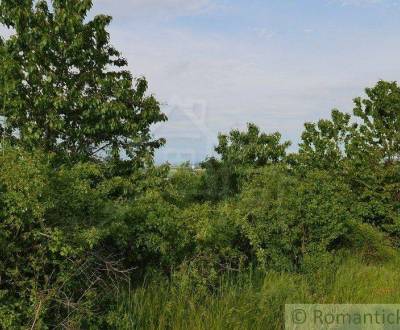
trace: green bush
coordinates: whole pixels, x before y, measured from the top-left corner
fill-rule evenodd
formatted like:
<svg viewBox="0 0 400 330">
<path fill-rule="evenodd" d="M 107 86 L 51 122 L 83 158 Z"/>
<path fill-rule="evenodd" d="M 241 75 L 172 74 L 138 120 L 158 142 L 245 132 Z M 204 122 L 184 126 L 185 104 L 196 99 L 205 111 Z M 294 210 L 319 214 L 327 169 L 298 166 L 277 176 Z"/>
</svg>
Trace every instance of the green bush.
<svg viewBox="0 0 400 330">
<path fill-rule="evenodd" d="M 1 278 L 0 289 L 0 328 L 16 328 L 30 326 L 41 328 L 57 326 L 72 326 L 81 319 L 90 321 L 101 302 L 98 290 L 106 285 L 107 267 L 113 265 L 114 259 L 110 259 L 102 245 L 108 234 L 108 229 L 101 227 L 109 216 L 101 186 L 101 171 L 98 165 L 85 164 L 77 165 L 72 168 L 61 168 L 55 171 L 50 165 L 52 159 L 40 153 L 27 153 L 18 149 L 3 149 L 0 158 L 0 244 L 1 248 L 0 269 Z"/>
<path fill-rule="evenodd" d="M 240 271 L 247 262 L 246 249 L 243 249 L 242 238 L 240 228 L 236 222 L 234 205 L 226 202 L 215 205 L 208 203 L 196 204 L 183 210 L 180 215 L 180 221 L 185 224 L 187 231 L 187 239 L 191 244 L 191 248 L 187 250 L 177 270 L 174 274 L 175 278 L 180 278 L 181 284 L 190 286 L 197 285 L 210 288 L 214 288 L 218 285 L 220 274 Z"/>
<path fill-rule="evenodd" d="M 305 255 L 332 251 L 340 247 L 350 230 L 352 223 L 352 202 L 348 197 L 350 193 L 349 188 L 338 178 L 332 177 L 329 173 L 321 171 L 311 172 L 303 178 L 288 175 L 286 171 L 280 167 L 267 167 L 255 172 L 252 180 L 248 183 L 243 192 L 239 197 L 238 205 L 241 215 L 239 220 L 244 236 L 249 240 L 252 252 L 260 265 L 268 269 L 291 271 L 298 270 L 302 263 Z"/>
</svg>

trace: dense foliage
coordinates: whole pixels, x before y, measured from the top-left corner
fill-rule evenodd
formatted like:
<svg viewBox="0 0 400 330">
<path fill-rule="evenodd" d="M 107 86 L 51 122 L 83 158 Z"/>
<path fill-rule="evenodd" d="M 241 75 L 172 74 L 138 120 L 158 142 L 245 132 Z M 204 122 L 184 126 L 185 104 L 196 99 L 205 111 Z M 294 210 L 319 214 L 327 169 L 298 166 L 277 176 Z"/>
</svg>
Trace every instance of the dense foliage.
<svg viewBox="0 0 400 330">
<path fill-rule="evenodd" d="M 400 243 L 400 88 L 396 82 L 380 82 L 367 90 L 364 98 L 355 98 L 353 115 L 334 110 L 330 119 L 306 124 L 297 153 L 288 153 L 289 142 L 282 142 L 280 133 L 265 134 L 254 124 L 249 124 L 246 131 L 235 130 L 219 136 L 216 158 L 206 159 L 197 170 L 185 165 L 178 168 L 153 165 L 153 152 L 163 141 L 153 139 L 150 133 L 151 125 L 165 119 L 155 98 L 146 94 L 147 84 L 144 79 L 135 80 L 125 68 L 126 62 L 109 43 L 106 27 L 111 19 L 102 15 L 86 21 L 92 1 L 76 0 L 45 2 L 2 0 L 0 4 L 0 22 L 16 31 L 8 40 L 0 39 L 0 109 L 2 142 L 0 152 L 0 328 L 11 329 L 84 328 L 116 328 L 121 321 L 111 309 L 121 287 L 135 288 L 150 280 L 173 280 L 178 297 L 192 289 L 205 297 L 220 291 L 222 277 L 253 271 L 314 281 L 323 266 L 335 275 L 343 257 L 357 253 L 365 263 L 396 254 Z"/>
<path fill-rule="evenodd" d="M 12 135 L 15 142 L 27 148 L 41 147 L 44 151 L 57 153 L 65 160 L 87 160 L 95 156 L 108 155 L 118 160 L 125 159 L 145 161 L 164 141 L 151 139 L 150 126 L 165 119 L 154 96 L 146 96 L 147 82 L 142 78 L 135 80 L 126 68 L 127 62 L 116 49 L 109 44 L 109 36 L 106 29 L 111 20 L 110 16 L 99 15 L 88 21 L 86 17 L 92 5 L 91 0 L 53 0 L 50 9 L 47 1 L 34 1 L 30 0 L 18 1 L 2 0 L 0 4 L 0 22 L 17 31 L 10 39 L 0 41 L 0 115 L 5 116 L 5 122 L 0 129 L 5 134 Z"/>
</svg>

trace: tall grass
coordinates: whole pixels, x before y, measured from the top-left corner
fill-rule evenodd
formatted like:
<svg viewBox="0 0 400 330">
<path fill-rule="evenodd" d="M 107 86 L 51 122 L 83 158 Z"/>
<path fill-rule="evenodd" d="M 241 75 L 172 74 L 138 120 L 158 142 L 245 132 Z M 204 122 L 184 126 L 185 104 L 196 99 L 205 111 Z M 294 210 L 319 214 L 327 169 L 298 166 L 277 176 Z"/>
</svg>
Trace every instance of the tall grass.
<svg viewBox="0 0 400 330">
<path fill-rule="evenodd" d="M 226 276 L 221 279 L 219 291 L 212 293 L 201 288 L 184 287 L 168 282 L 154 283 L 137 289 L 121 291 L 113 310 L 109 315 L 109 322 L 119 329 L 228 329 L 284 329 L 284 304 L 289 303 L 400 303 L 400 285 L 399 258 L 394 256 L 384 262 L 371 262 L 359 257 L 348 257 L 333 273 L 331 267 L 324 267 L 311 274 L 291 274 L 248 272 L 244 274 Z"/>
</svg>

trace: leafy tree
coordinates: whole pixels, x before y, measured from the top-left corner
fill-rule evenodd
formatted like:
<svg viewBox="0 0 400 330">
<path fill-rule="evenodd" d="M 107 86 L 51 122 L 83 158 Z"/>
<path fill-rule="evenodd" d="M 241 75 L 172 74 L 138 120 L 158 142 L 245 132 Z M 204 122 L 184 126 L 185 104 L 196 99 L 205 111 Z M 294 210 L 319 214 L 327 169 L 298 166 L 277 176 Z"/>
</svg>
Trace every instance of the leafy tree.
<svg viewBox="0 0 400 330">
<path fill-rule="evenodd" d="M 400 88 L 396 82 L 379 81 L 374 87 L 365 89 L 366 98 L 358 97 L 354 99 L 353 117 L 349 114 L 343 113 L 337 110 L 333 110 L 331 120 L 321 120 L 317 123 L 306 123 L 299 152 L 302 161 L 313 167 L 326 168 L 338 167 L 340 161 L 346 159 L 357 163 L 357 166 L 366 165 L 371 166 L 383 161 L 387 164 L 391 164 L 399 159 L 400 155 Z"/>
<path fill-rule="evenodd" d="M 353 112 L 359 124 L 358 128 L 351 141 L 351 148 L 348 154 L 350 161 L 348 178 L 352 183 L 353 190 L 357 197 L 359 213 L 364 221 L 377 226 L 382 230 L 390 234 L 395 244 L 399 246 L 400 220 L 399 214 L 400 206 L 399 162 L 400 152 L 400 88 L 396 82 L 379 81 L 374 87 L 365 89 L 366 97 L 359 97 L 354 100 L 355 106 Z"/>
<path fill-rule="evenodd" d="M 290 142 L 285 142 L 281 143 L 281 134 L 277 132 L 272 134 L 261 133 L 259 128 L 255 124 L 249 123 L 247 127 L 247 131 L 241 132 L 238 130 L 233 130 L 227 135 L 223 134 L 219 135 L 219 143 L 215 150 L 221 157 L 222 161 L 231 165 L 249 165 L 255 167 L 261 167 L 266 165 L 280 162 L 285 158 L 287 149 L 290 145 Z"/>
<path fill-rule="evenodd" d="M 152 156 L 154 150 L 162 145 L 164 141 L 152 139 L 150 128 L 152 124 L 166 120 L 165 115 L 161 113 L 159 104 L 154 97 L 146 95 L 148 85 L 144 78 L 134 79 L 126 68 L 127 62 L 116 49 L 109 44 L 109 35 L 106 29 L 111 20 L 110 16 L 100 15 L 87 21 L 87 15 L 92 6 L 92 0 L 52 0 L 50 7 L 46 1 L 18 0 L 1 0 L 0 5 L 0 23 L 14 30 L 15 34 L 6 40 L 0 39 L 0 115 L 6 118 L 0 127 L 2 134 L 11 136 L 15 143 L 28 148 L 40 147 L 49 152 L 53 152 L 73 160 L 82 160 L 107 156 L 119 161 L 127 159 L 140 164 Z"/>
<path fill-rule="evenodd" d="M 332 175 L 343 177 L 350 186 L 358 216 L 365 222 L 373 224 L 391 233 L 394 237 L 398 236 L 400 226 L 398 214 L 400 200 L 399 195 L 400 187 L 398 183 L 399 133 L 400 89 L 395 82 L 388 82 L 380 81 L 372 88 L 366 88 L 366 98 L 359 97 L 355 99 L 354 117 L 348 114 L 342 113 L 337 110 L 333 110 L 331 120 L 321 120 L 317 123 L 306 123 L 300 146 L 299 154 L 295 156 L 295 169 L 302 169 L 303 174 L 314 169 L 320 169 L 329 170 Z"/>
<path fill-rule="evenodd" d="M 340 167 L 340 163 L 346 156 L 346 150 L 351 134 L 350 135 L 352 128 L 350 122 L 351 116 L 334 109 L 331 116 L 331 120 L 320 120 L 316 123 L 305 123 L 305 129 L 301 136 L 302 140 L 299 146 L 299 150 L 298 159 L 301 165 L 316 169 L 332 169 Z"/>
<path fill-rule="evenodd" d="M 377 147 L 381 152 L 382 158 L 389 163 L 400 159 L 400 86 L 395 82 L 380 81 L 372 88 L 367 88 L 365 91 L 367 97 L 363 98 L 359 97 L 354 100 L 355 106 L 354 111 L 354 115 L 362 120 L 359 130 L 363 139 L 369 146 Z"/>
<path fill-rule="evenodd" d="M 242 182 L 246 180 L 248 173 L 252 169 L 279 163 L 286 160 L 286 151 L 291 143 L 287 141 L 281 143 L 281 134 L 277 132 L 272 134 L 261 133 L 259 128 L 255 124 L 249 123 L 247 126 L 247 131 L 232 130 L 228 135 L 220 134 L 218 138 L 219 142 L 215 149 L 219 156 L 220 160 L 214 158 L 210 158 L 201 165 L 206 171 L 204 177 L 203 193 L 206 200 L 219 200 L 238 193 Z"/>
</svg>

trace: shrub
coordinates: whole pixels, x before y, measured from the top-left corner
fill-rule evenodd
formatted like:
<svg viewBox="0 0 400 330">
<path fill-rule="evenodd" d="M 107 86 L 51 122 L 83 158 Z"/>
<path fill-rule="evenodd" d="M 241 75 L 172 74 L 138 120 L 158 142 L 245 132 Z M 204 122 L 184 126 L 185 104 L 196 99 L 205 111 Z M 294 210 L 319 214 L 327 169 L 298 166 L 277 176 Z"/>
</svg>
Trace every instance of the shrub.
<svg viewBox="0 0 400 330">
<path fill-rule="evenodd" d="M 247 261 L 246 250 L 243 246 L 242 237 L 239 227 L 236 222 L 236 212 L 232 204 L 226 202 L 215 205 L 210 203 L 196 204 L 182 211 L 180 215 L 180 221 L 185 224 L 187 231 L 187 241 L 191 242 L 190 249 L 187 250 L 178 269 L 174 274 L 175 278 L 179 278 L 182 285 L 208 287 L 212 289 L 218 286 L 220 275 L 224 273 L 235 272 L 239 272 Z"/>
<path fill-rule="evenodd" d="M 0 328 L 16 328 L 30 326 L 45 328 L 49 326 L 71 326 L 82 318 L 89 322 L 101 303 L 96 293 L 106 282 L 107 272 L 115 260 L 110 260 L 101 245 L 108 233 L 102 226 L 109 215 L 99 183 L 102 179 L 101 170 L 96 164 L 82 164 L 69 168 L 62 168 L 55 170 L 50 166 L 51 158 L 38 152 L 29 154 L 19 149 L 4 149 L 0 159 L 0 244 L 1 248 L 0 269 L 1 278 L 0 287 Z"/>
<path fill-rule="evenodd" d="M 304 178 L 289 176 L 285 170 L 279 167 L 271 167 L 258 170 L 240 196 L 238 204 L 241 216 L 239 220 L 243 233 L 250 243 L 252 253 L 262 267 L 290 271 L 297 270 L 302 263 L 305 255 L 334 250 L 339 247 L 351 228 L 352 218 L 352 203 L 349 197 L 349 188 L 337 178 L 331 176 L 324 171 L 311 172 Z"/>
</svg>

